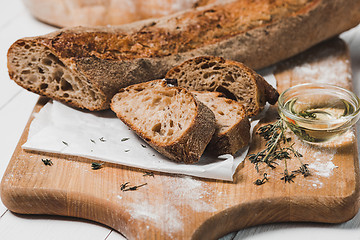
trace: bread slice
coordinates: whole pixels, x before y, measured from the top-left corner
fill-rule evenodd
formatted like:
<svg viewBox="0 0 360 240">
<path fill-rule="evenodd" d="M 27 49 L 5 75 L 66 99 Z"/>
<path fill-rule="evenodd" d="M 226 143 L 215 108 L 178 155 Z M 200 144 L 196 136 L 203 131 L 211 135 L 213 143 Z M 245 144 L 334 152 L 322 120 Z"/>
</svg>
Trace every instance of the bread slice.
<svg viewBox="0 0 360 240">
<path fill-rule="evenodd" d="M 78 27 L 62 29 L 44 36 L 20 39 L 11 46 L 8 52 L 8 63 L 9 75 L 18 85 L 37 93 L 82 108 L 93 110 L 108 109 L 111 98 L 122 87 L 163 77 L 174 66 L 196 56 L 213 55 L 241 62 L 253 69 L 261 68 L 292 56 L 357 25 L 360 20 L 360 0 L 279 0 L 275 1 L 263 0 L 252 1 L 248 0 L 223 0 L 201 7 L 177 13 L 166 17 L 138 22 L 127 25 L 103 27 Z M 57 74 L 58 67 L 62 69 L 63 74 Z"/>
<path fill-rule="evenodd" d="M 170 159 L 176 162 L 191 163 L 197 162 L 200 158 L 211 139 L 215 131 L 215 117 L 213 112 L 207 107 L 196 99 L 193 95 L 183 88 L 168 86 L 165 80 L 155 80 L 149 82 L 133 85 L 123 89 L 113 97 L 111 104 L 111 108 L 121 120 L 133 130 L 150 145 L 159 152 Z"/>
<path fill-rule="evenodd" d="M 203 91 L 215 91 L 223 93 L 228 98 L 235 100 L 244 105 L 248 116 L 254 116 L 260 112 L 263 108 L 267 100 L 271 104 L 275 104 L 279 95 L 277 91 L 272 86 L 266 82 L 264 78 L 251 69 L 241 63 L 224 59 L 220 57 L 203 56 L 191 59 L 173 68 L 166 74 L 166 78 L 171 79 L 176 79 L 178 83 L 178 86 L 186 88 L 190 90 Z"/>
<path fill-rule="evenodd" d="M 216 123 L 216 128 L 215 133 L 207 148 L 209 150 L 217 155 L 228 154 L 234 155 L 237 151 L 249 144 L 250 134 L 250 124 L 244 106 L 237 102 L 226 98 L 219 92 L 208 92 L 190 91 L 201 102 L 211 109 L 215 115 Z"/>
</svg>

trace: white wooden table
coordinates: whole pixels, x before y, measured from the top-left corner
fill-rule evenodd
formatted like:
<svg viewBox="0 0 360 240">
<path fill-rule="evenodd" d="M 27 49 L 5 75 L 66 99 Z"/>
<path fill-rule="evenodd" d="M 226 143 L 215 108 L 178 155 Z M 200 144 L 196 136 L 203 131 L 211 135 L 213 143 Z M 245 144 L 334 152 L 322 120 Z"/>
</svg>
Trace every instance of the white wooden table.
<svg viewBox="0 0 360 240">
<path fill-rule="evenodd" d="M 6 53 L 11 44 L 19 38 L 44 34 L 56 29 L 40 22 L 30 16 L 20 0 L 0 0 L 0 7 L 0 176 L 2 177 L 23 130 L 37 100 L 38 96 L 23 89 L 10 80 L 7 72 L 6 61 Z M 122 235 L 103 225 L 88 221 L 71 218 L 59 217 L 18 215 L 11 212 L 0 201 L 0 239 L 34 239 L 39 240 L 64 239 L 71 240 L 76 239 L 99 240 L 118 240 L 125 239 Z M 279 240 L 298 239 L 360 239 L 360 211 L 353 219 L 345 223 L 336 225 L 304 223 L 295 223 L 273 224 L 249 228 L 225 236 L 222 240 L 239 239 L 275 239 Z M 360 96 L 360 25 L 340 36 L 348 43 L 352 59 L 353 81 L 356 94 Z"/>
</svg>

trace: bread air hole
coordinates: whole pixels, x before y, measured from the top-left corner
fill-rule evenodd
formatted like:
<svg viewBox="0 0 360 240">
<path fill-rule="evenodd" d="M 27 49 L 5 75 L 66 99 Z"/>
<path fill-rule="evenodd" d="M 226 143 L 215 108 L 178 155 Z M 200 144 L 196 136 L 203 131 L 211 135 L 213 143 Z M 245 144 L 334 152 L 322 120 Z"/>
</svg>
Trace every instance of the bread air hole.
<svg viewBox="0 0 360 240">
<path fill-rule="evenodd" d="M 159 133 L 160 135 L 161 127 L 161 123 L 159 123 L 155 124 L 152 128 L 152 131 L 155 133 Z"/>
<path fill-rule="evenodd" d="M 52 76 L 55 80 L 55 81 L 59 83 L 61 79 L 61 77 L 62 77 L 64 73 L 62 69 L 58 68 L 60 69 L 56 69 L 54 73 L 53 72 Z"/>
<path fill-rule="evenodd" d="M 208 79 L 209 78 L 214 79 L 216 76 L 217 74 L 218 76 L 219 72 L 211 71 L 213 72 L 208 72 L 204 73 L 203 78 Z"/>
<path fill-rule="evenodd" d="M 43 64 L 49 66 L 53 63 L 52 62 L 49 58 L 43 58 L 42 61 Z"/>
<path fill-rule="evenodd" d="M 44 90 L 48 88 L 48 84 L 44 83 L 43 82 L 40 86 L 40 89 Z"/>
<path fill-rule="evenodd" d="M 47 54 L 47 59 L 51 61 L 57 63 L 55 64 L 59 64 L 61 67 L 65 67 L 65 66 L 62 61 L 59 60 L 54 54 L 50 53 Z"/>
<path fill-rule="evenodd" d="M 68 90 L 72 91 L 73 89 L 72 85 L 67 81 L 65 79 L 61 79 L 60 86 L 61 90 L 66 91 L 70 91 Z"/>
<path fill-rule="evenodd" d="M 40 74 L 44 74 L 44 70 L 42 68 L 38 67 L 38 71 Z"/>
<path fill-rule="evenodd" d="M 212 69 L 214 70 L 220 70 L 226 68 L 223 66 L 217 66 Z"/>
<path fill-rule="evenodd" d="M 195 61 L 196 64 L 200 64 L 203 60 L 202 58 L 196 58 Z"/>
<path fill-rule="evenodd" d="M 218 86 L 215 90 L 216 91 L 222 93 L 228 98 L 233 100 L 237 100 L 236 96 L 226 88 L 222 86 Z"/>
<path fill-rule="evenodd" d="M 235 80 L 232 75 L 228 74 L 226 75 L 225 76 L 224 80 L 230 82 L 235 82 Z"/>
</svg>

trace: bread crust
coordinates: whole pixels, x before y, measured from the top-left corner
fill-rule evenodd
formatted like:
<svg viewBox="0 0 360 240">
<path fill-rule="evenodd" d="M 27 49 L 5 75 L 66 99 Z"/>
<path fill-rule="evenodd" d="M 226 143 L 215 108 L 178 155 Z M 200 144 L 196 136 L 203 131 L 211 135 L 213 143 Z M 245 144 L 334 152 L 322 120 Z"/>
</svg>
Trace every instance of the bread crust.
<svg viewBox="0 0 360 240">
<path fill-rule="evenodd" d="M 227 102 L 231 104 L 234 108 L 239 110 L 243 115 L 236 118 L 236 122 L 232 123 L 231 124 L 227 123 L 227 131 L 220 131 L 222 125 L 217 123 L 215 132 L 210 142 L 207 147 L 207 150 L 212 153 L 217 155 L 230 154 L 235 155 L 237 151 L 249 144 L 250 136 L 250 123 L 245 110 L 244 106 L 235 101 L 230 99 L 226 99 Z M 221 98 L 225 98 L 225 96 L 218 92 L 211 92 L 213 98 L 216 99 Z M 191 91 L 192 94 L 201 101 L 201 96 L 198 95 L 203 93 L 202 92 L 196 91 Z M 217 99 L 210 103 L 216 105 Z M 222 110 L 220 106 L 216 106 L 216 109 Z M 207 106 L 212 110 L 214 110 L 210 107 L 205 103 L 203 103 Z M 215 119 L 218 117 L 215 113 Z"/>
<path fill-rule="evenodd" d="M 169 87 L 164 80 L 155 80 L 147 83 L 142 83 L 127 87 L 131 88 L 139 86 L 147 87 L 152 83 L 159 85 L 165 89 L 177 89 L 180 91 L 185 91 L 188 97 L 191 98 L 196 107 L 196 114 L 193 119 L 189 128 L 177 139 L 165 144 L 155 141 L 147 136 L 141 126 L 134 125 L 129 119 L 128 117 L 116 108 L 117 100 L 121 95 L 121 93 L 115 95 L 112 100 L 111 104 L 111 108 L 122 121 L 134 131 L 151 146 L 163 155 L 176 162 L 189 164 L 197 162 L 200 158 L 211 139 L 215 131 L 215 117 L 213 112 L 184 89 L 177 87 Z M 127 91 L 127 88 L 120 90 L 123 91 Z"/>
<path fill-rule="evenodd" d="M 162 78 L 170 68 L 195 56 L 207 55 L 220 56 L 236 61 L 242 62 L 251 68 L 258 69 L 272 64 L 301 52 L 318 43 L 357 25 L 360 20 L 360 0 L 317 0 L 307 1 L 297 9 L 292 12 L 290 7 L 283 8 L 285 14 L 278 13 L 273 16 L 271 11 L 258 18 L 240 26 L 234 32 L 220 26 L 240 17 L 235 15 L 231 10 L 249 7 L 255 8 L 248 11 L 255 14 L 259 9 L 266 11 L 265 5 L 270 7 L 274 4 L 289 6 L 293 3 L 298 4 L 301 0 L 280 0 L 276 1 L 262 0 L 253 1 L 243 0 L 225 1 L 221 4 L 213 4 L 154 20 L 153 19 L 115 27 L 102 27 L 88 28 L 82 27 L 68 28 L 39 37 L 25 38 L 16 42 L 10 47 L 8 55 L 8 68 L 11 77 L 21 85 L 17 80 L 21 76 L 15 76 L 12 58 L 18 54 L 13 51 L 16 44 L 33 42 L 44 45 L 68 67 L 87 77 L 89 82 L 100 89 L 105 95 L 104 103 L 89 110 L 99 110 L 108 108 L 112 94 L 122 87 L 127 84 Z M 208 39 L 198 39 L 205 32 L 210 32 L 210 35 L 205 35 Z M 81 104 L 72 104 L 77 107 L 84 108 Z M 46 93 L 47 97 L 53 97 L 51 93 Z M 109 67 L 112 71 L 103 71 Z"/>
<path fill-rule="evenodd" d="M 118 25 L 146 19 L 164 16 L 195 7 L 205 5 L 212 0 L 167 0 L 157 1 L 129 0 L 99 0 L 95 1 L 81 0 L 23 0 L 25 5 L 34 17 L 46 23 L 56 26 L 62 27 L 79 26 L 95 26 Z"/>
<path fill-rule="evenodd" d="M 210 151 L 219 155 L 226 154 L 230 154 L 235 155 L 237 151 L 249 144 L 250 136 L 250 123 L 247 116 L 239 121 L 236 125 L 224 134 L 218 135 L 215 134 L 207 147 Z"/>
<path fill-rule="evenodd" d="M 225 94 L 232 95 L 227 97 L 236 100 L 243 104 L 247 111 L 247 115 L 251 117 L 257 115 L 264 107 L 266 103 L 275 104 L 277 101 L 279 94 L 264 78 L 248 67 L 239 62 L 225 59 L 221 57 L 205 56 L 200 56 L 188 60 L 168 71 L 165 78 L 169 79 L 173 78 L 178 80 L 179 86 L 190 90 L 201 91 L 219 91 Z M 251 94 L 252 102 L 247 102 L 244 96 L 239 96 L 239 86 L 235 84 L 240 84 L 241 82 L 245 82 L 250 85 L 256 90 Z M 200 72 L 207 73 L 205 72 L 218 73 L 223 77 L 218 78 L 213 78 L 205 79 Z M 186 73 L 182 76 L 183 72 L 192 72 L 194 70 L 186 68 L 192 68 L 193 65 L 197 67 L 196 74 L 193 74 L 192 79 L 184 79 L 187 78 Z M 225 76 L 228 75 L 232 77 L 231 81 L 226 81 Z M 201 67 L 206 64 L 214 66 L 204 69 Z M 236 73 L 231 70 L 232 67 L 236 67 Z M 243 76 L 234 76 L 240 72 Z M 203 80 L 202 82 L 196 82 L 199 78 Z M 213 70 L 216 68 L 222 68 L 218 70 Z"/>
</svg>

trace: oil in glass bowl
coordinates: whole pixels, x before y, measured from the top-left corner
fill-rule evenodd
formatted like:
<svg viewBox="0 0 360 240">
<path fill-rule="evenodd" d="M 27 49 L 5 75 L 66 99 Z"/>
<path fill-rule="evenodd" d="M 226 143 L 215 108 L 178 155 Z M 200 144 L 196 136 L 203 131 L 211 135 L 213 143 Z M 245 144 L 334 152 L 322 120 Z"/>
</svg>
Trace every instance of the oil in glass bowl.
<svg viewBox="0 0 360 240">
<path fill-rule="evenodd" d="M 360 101 L 355 94 L 343 88 L 327 84 L 302 84 L 290 88 L 282 93 L 279 98 L 278 106 L 280 115 L 290 129 L 299 137 L 303 140 L 309 142 L 318 143 L 331 140 L 347 131 L 352 126 L 355 124 L 359 117 L 359 113 Z"/>
</svg>

